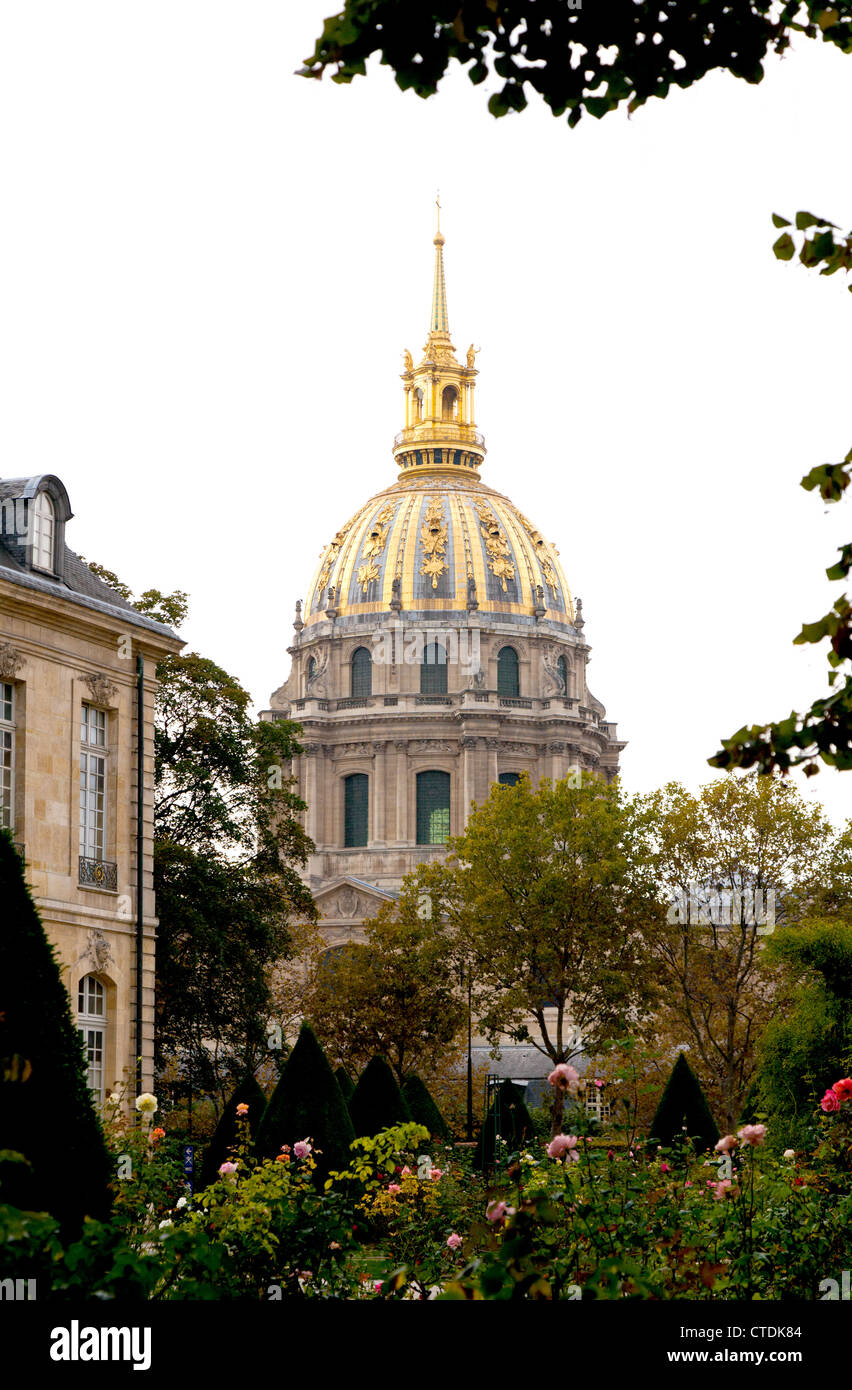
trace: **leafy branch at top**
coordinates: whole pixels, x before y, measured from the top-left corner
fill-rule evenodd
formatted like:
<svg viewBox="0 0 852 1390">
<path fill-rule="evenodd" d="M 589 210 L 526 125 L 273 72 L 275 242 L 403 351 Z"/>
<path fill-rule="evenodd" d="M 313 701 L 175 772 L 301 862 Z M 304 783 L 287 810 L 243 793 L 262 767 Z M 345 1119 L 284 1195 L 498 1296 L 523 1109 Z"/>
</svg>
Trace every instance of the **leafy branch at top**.
<svg viewBox="0 0 852 1390">
<path fill-rule="evenodd" d="M 815 701 L 803 715 L 793 711 L 786 719 L 764 725 L 741 728 L 709 762 L 713 766 L 726 769 L 758 767 L 764 773 L 783 772 L 802 764 L 808 777 L 819 772 L 819 761 L 839 769 L 852 769 L 852 606 L 846 593 L 839 596 L 828 613 L 816 622 L 804 624 L 794 643 L 807 644 L 828 640 L 828 683 L 831 694 Z M 789 261 L 796 256 L 807 269 L 818 268 L 821 275 L 852 271 L 852 233 L 839 237 L 837 225 L 803 210 L 796 214 L 795 223 L 774 213 L 773 222 L 776 228 L 794 228 L 798 238 L 785 229 L 772 248 L 779 259 Z M 818 465 L 802 479 L 801 486 L 808 491 L 818 490 L 824 502 L 838 503 L 852 481 L 852 449 L 841 462 Z M 840 559 L 825 571 L 831 581 L 846 579 L 852 570 L 852 542 L 840 547 Z"/>
</svg>

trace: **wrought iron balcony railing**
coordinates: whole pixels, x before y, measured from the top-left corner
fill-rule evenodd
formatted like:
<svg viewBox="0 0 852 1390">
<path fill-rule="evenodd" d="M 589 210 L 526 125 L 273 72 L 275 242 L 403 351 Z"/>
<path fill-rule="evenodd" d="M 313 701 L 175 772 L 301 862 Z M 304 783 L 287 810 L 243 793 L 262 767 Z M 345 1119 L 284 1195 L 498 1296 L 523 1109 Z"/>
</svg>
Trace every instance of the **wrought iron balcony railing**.
<svg viewBox="0 0 852 1390">
<path fill-rule="evenodd" d="M 78 880 L 81 885 L 91 886 L 117 892 L 117 863 L 100 859 L 95 859 L 79 856 L 79 873 Z"/>
</svg>

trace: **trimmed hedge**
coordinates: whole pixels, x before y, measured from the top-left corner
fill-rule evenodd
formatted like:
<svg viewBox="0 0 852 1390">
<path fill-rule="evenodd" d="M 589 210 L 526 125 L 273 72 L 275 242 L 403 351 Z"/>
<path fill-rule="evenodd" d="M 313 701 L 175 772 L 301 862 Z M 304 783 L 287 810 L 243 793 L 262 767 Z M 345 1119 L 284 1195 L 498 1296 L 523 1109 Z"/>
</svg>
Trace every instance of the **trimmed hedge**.
<svg viewBox="0 0 852 1390">
<path fill-rule="evenodd" d="M 3 913 L 0 934 L 0 1149 L 24 1154 L 27 1163 L 8 1160 L 0 1164 L 0 1201 L 28 1210 L 47 1211 L 61 1222 L 64 1236 L 79 1234 L 85 1215 L 101 1220 L 109 1215 L 112 1199 L 109 1188 L 113 1165 L 89 1088 L 83 1046 L 53 948 L 48 941 L 23 875 L 23 864 L 7 832 L 0 833 L 0 901 Z"/>
<path fill-rule="evenodd" d="M 424 1082 L 414 1073 L 405 1078 L 402 1090 L 402 1095 L 408 1106 L 413 1119 L 427 1128 L 433 1138 L 445 1141 L 450 1137 L 448 1127 L 436 1103 Z"/>
<path fill-rule="evenodd" d="M 349 1148 L 355 1137 L 351 1118 L 333 1070 L 311 1027 L 303 1023 L 297 1041 L 263 1115 L 256 1136 L 255 1151 L 259 1158 L 275 1158 L 284 1144 L 291 1145 L 301 1140 L 311 1139 L 317 1164 L 315 1178 L 318 1183 L 324 1181 L 330 1170 L 346 1168 L 350 1157 Z"/>
<path fill-rule="evenodd" d="M 240 1082 L 226 1104 L 214 1133 L 205 1151 L 200 1173 L 199 1190 L 216 1181 L 220 1165 L 228 1160 L 232 1149 L 236 1144 L 238 1130 L 236 1108 L 238 1104 L 246 1104 L 250 1107 L 247 1116 L 251 1135 L 256 1135 L 262 1117 L 267 1105 L 267 1097 L 254 1076 L 250 1074 Z"/>
<path fill-rule="evenodd" d="M 676 1138 L 682 1138 L 684 1126 L 697 1151 L 702 1151 L 714 1147 L 720 1136 L 702 1089 L 684 1054 L 680 1053 L 664 1090 L 649 1132 L 649 1139 L 669 1148 Z"/>
<path fill-rule="evenodd" d="M 349 1105 L 356 1137 L 371 1137 L 390 1126 L 411 1121 L 412 1115 L 390 1067 L 383 1057 L 373 1056 L 359 1079 Z"/>
</svg>

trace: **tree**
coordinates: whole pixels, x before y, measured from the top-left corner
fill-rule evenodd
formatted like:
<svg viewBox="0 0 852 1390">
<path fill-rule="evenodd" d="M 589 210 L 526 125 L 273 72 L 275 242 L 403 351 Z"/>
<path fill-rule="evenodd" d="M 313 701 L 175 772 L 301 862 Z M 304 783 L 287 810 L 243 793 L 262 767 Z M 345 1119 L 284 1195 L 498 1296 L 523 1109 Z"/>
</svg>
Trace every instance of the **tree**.
<svg viewBox="0 0 852 1390">
<path fill-rule="evenodd" d="M 699 1081 L 690 1067 L 682 1051 L 678 1056 L 662 1095 L 650 1129 L 651 1138 L 670 1148 L 685 1130 L 697 1149 L 713 1148 L 720 1137 Z"/>
<path fill-rule="evenodd" d="M 768 945 L 768 952 L 784 973 L 784 985 L 778 998 L 781 1005 L 759 1041 L 756 1102 L 772 1116 L 774 1145 L 805 1144 L 817 1102 L 834 1081 L 849 1074 L 852 1063 L 852 921 L 816 919 L 779 933 Z"/>
<path fill-rule="evenodd" d="M 287 721 L 264 722 L 251 719 L 249 695 L 234 678 L 208 658 L 192 653 L 167 656 L 158 666 L 155 735 L 154 883 L 159 917 L 156 996 L 156 1061 L 161 1070 L 177 1056 L 190 1075 L 189 1088 L 217 1089 L 224 1102 L 231 1077 L 251 1073 L 267 1050 L 269 1016 L 274 1008 L 270 985 L 273 966 L 292 953 L 291 935 L 317 916 L 313 901 L 298 872 L 312 847 L 299 819 L 305 805 L 295 794 L 287 765 L 299 750 L 297 726 Z M 161 622 L 181 624 L 187 615 L 187 595 L 149 590 L 135 599 L 126 584 L 100 565 L 89 567 L 141 611 Z"/>
<path fill-rule="evenodd" d="M 418 1075 L 414 1074 L 407 1076 L 402 1088 L 402 1094 L 414 1121 L 424 1126 L 433 1138 L 443 1141 L 449 1139 L 449 1131 L 443 1117 L 428 1088 Z"/>
<path fill-rule="evenodd" d="M 345 1101 L 348 1104 L 355 1089 L 355 1084 L 346 1070 L 341 1064 L 335 1071 L 335 1076 Z"/>
<path fill-rule="evenodd" d="M 291 1147 L 298 1141 L 308 1140 L 312 1143 L 317 1164 L 315 1175 L 318 1182 L 324 1181 L 331 1170 L 344 1170 L 350 1158 L 349 1149 L 355 1137 L 352 1120 L 332 1069 L 312 1029 L 306 1023 L 301 1029 L 297 1040 L 261 1120 L 256 1139 L 256 1152 L 260 1158 L 276 1158 L 285 1144 Z"/>
<path fill-rule="evenodd" d="M 804 764 L 804 773 L 810 777 L 819 771 L 819 761 L 842 770 L 852 769 L 852 605 L 844 592 L 821 620 L 805 624 L 794 642 L 798 645 L 830 641 L 828 684 L 833 693 L 816 700 L 803 715 L 793 710 L 786 719 L 761 726 L 744 727 L 724 742 L 722 750 L 709 760 L 711 765 L 726 769 L 755 767 L 766 774 Z M 823 275 L 852 270 L 852 233 L 845 238 L 834 238 L 835 224 L 801 211 L 795 217 L 796 230 L 803 233 L 798 257 L 806 268 L 820 267 Z M 812 469 L 800 482 L 807 491 L 818 490 L 823 502 L 838 503 L 852 480 L 852 449 L 841 463 L 822 464 Z M 840 547 L 840 559 L 826 571 L 829 580 L 846 580 L 852 570 L 852 542 Z M 782 260 L 793 259 L 797 247 L 791 234 L 784 230 L 774 245 L 775 254 Z M 790 227 L 787 219 L 773 215 L 776 227 Z"/>
<path fill-rule="evenodd" d="M 777 7 L 768 0 L 705 0 L 700 5 L 686 0 L 666 0 L 655 4 L 616 0 L 604 5 L 582 5 L 578 0 L 410 0 L 347 0 L 342 10 L 328 19 L 300 75 L 318 78 L 331 67 L 333 81 L 347 83 L 366 72 L 366 60 L 376 52 L 393 69 L 398 86 L 426 98 L 434 93 L 451 62 L 467 66 L 471 82 L 479 85 L 492 73 L 505 80 L 502 89 L 491 96 L 487 108 L 496 117 L 527 106 L 526 87 L 539 95 L 556 117 L 568 112 L 568 124 L 574 127 L 584 112 L 599 118 L 625 104 L 631 113 L 653 96 L 665 97 L 673 87 L 686 88 L 712 71 L 725 70 L 753 84 L 761 81 L 766 54 L 786 51 L 793 33 L 822 38 L 846 52 L 852 51 L 852 26 L 838 3 L 830 10 L 817 0 L 783 0 Z"/>
<path fill-rule="evenodd" d="M 412 1122 L 412 1115 L 386 1060 L 380 1056 L 373 1056 L 357 1082 L 349 1106 L 356 1137 L 373 1137 L 382 1130 L 398 1124 Z"/>
<path fill-rule="evenodd" d="M 457 1049 L 457 1042 L 466 1024 L 466 1013 L 459 987 L 459 975 L 450 931 L 423 896 L 416 876 L 406 876 L 397 902 L 383 906 L 375 917 L 363 923 L 366 944 L 351 944 L 327 953 L 317 963 L 305 999 L 304 1010 L 330 1054 L 357 1073 L 374 1054 L 385 1056 L 400 1084 L 413 1069 L 432 1077 Z"/>
<path fill-rule="evenodd" d="M 805 898 L 815 882 L 829 842 L 829 827 L 820 810 L 806 804 L 792 784 L 753 775 L 725 777 L 703 788 L 697 798 L 675 783 L 640 801 L 646 817 L 646 856 L 670 905 L 654 943 L 655 969 L 663 989 L 658 1030 L 678 1045 L 689 1044 L 711 1102 L 729 1131 L 735 1124 L 755 1069 L 755 1043 L 775 1009 L 775 973 L 763 950 L 764 942 L 780 924 L 800 918 Z"/>
<path fill-rule="evenodd" d="M 434 912 L 444 916 L 456 932 L 474 982 L 474 1007 L 483 1032 L 496 1045 L 503 1035 L 530 1043 L 556 1065 L 584 1051 L 591 1053 L 646 1013 L 654 994 L 646 943 L 649 926 L 660 913 L 655 884 L 642 863 L 632 808 L 616 785 L 586 776 L 581 785 L 543 781 L 535 791 L 525 775 L 515 787 L 495 785 L 487 802 L 474 809 L 463 835 L 449 842 L 447 861 L 420 870 L 423 889 L 430 894 Z M 559 1090 L 553 1109 L 554 1134 L 561 1128 L 563 1096 Z M 534 1018 L 538 1031 L 529 1033 L 529 1017 Z"/>
<path fill-rule="evenodd" d="M 214 1134 L 204 1153 L 199 1184 L 199 1191 L 216 1180 L 221 1164 L 230 1158 L 238 1137 L 238 1125 L 237 1106 L 243 1104 L 248 1106 L 247 1119 L 250 1133 L 255 1136 L 267 1104 L 267 1097 L 254 1076 L 249 1074 L 239 1083 L 225 1106 Z"/>
<path fill-rule="evenodd" d="M 66 1237 L 77 1237 L 85 1217 L 106 1218 L 111 1204 L 109 1189 L 112 1165 L 87 1081 L 82 1041 L 72 1018 L 69 996 L 24 878 L 22 862 L 7 831 L 0 832 L 0 900 L 3 904 L 3 925 L 0 940 L 0 1201 L 28 1210 L 48 1211 L 61 1222 Z"/>
</svg>

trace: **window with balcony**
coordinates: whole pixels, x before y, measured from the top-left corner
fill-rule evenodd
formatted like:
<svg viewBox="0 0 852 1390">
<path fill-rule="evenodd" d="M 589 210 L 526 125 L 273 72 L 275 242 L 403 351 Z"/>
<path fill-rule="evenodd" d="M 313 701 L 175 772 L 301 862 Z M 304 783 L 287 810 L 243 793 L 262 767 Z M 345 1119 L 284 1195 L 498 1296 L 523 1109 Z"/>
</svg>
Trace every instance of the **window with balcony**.
<svg viewBox="0 0 852 1390">
<path fill-rule="evenodd" d="M 442 771 L 431 770 L 417 773 L 416 794 L 417 806 L 416 810 L 417 844 L 444 844 L 450 834 L 450 774 Z"/>
<path fill-rule="evenodd" d="M 4 682 L 0 684 L 0 827 L 14 833 L 15 769 L 15 691 L 12 683 Z"/>
<path fill-rule="evenodd" d="M 79 882 L 109 889 L 116 889 L 116 865 L 107 860 L 107 802 L 108 712 L 84 703 L 81 707 L 80 756 Z"/>
<path fill-rule="evenodd" d="M 77 1025 L 83 1042 L 86 1059 L 88 1086 L 96 1101 L 102 1104 L 104 1100 L 104 1081 L 107 1017 L 106 991 L 102 982 L 93 975 L 87 975 L 80 980 L 78 988 Z"/>
<path fill-rule="evenodd" d="M 425 645 L 421 666 L 420 677 L 420 688 L 421 694 L 447 694 L 447 657 L 446 650 L 440 643 L 434 642 Z"/>
<path fill-rule="evenodd" d="M 366 846 L 368 842 L 369 810 L 369 779 L 367 774 L 357 773 L 344 777 L 344 847 Z"/>
</svg>

